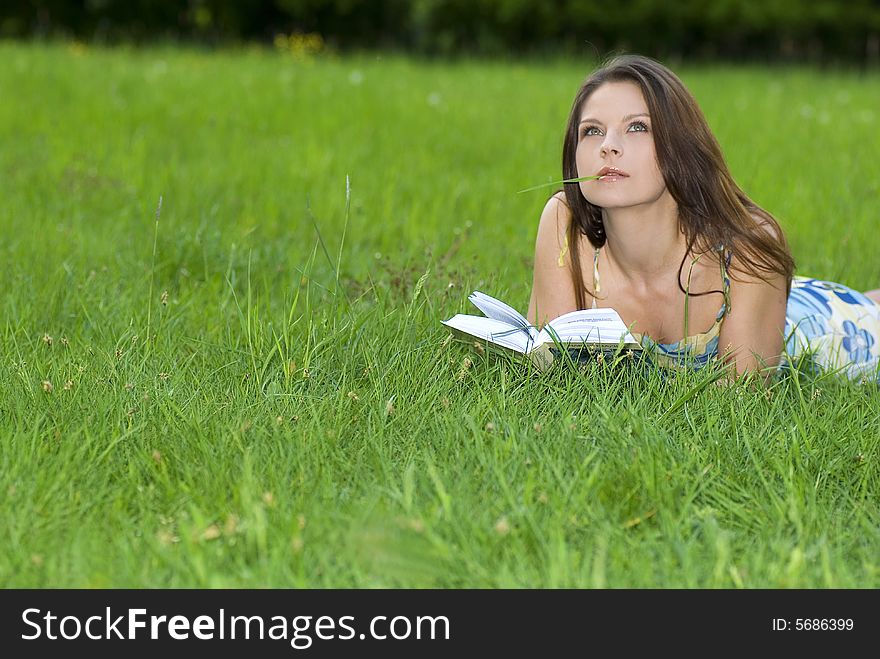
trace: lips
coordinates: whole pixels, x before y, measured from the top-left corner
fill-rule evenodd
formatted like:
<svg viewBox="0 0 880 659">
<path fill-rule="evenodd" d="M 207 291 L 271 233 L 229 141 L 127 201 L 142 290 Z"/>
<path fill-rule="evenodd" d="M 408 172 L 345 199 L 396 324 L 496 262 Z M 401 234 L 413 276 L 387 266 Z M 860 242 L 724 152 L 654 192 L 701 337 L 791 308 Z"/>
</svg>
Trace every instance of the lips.
<svg viewBox="0 0 880 659">
<path fill-rule="evenodd" d="M 599 171 L 596 175 L 603 178 L 598 180 L 611 179 L 616 179 L 628 177 L 629 175 L 625 172 L 619 169 L 620 168 L 606 166 L 599 170 Z"/>
</svg>

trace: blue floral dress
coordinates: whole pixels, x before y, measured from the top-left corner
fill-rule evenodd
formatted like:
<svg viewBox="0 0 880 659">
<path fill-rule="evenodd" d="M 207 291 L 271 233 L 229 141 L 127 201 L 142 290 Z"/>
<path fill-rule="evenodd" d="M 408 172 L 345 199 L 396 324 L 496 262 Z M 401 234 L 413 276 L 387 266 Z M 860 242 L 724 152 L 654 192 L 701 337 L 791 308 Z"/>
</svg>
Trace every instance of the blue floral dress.
<svg viewBox="0 0 880 659">
<path fill-rule="evenodd" d="M 880 305 L 863 294 L 843 285 L 802 276 L 794 276 L 786 310 L 784 353 L 781 358 L 777 376 L 793 368 L 813 373 L 835 371 L 855 380 L 880 382 Z M 699 368 L 718 358 L 718 345 L 721 324 L 729 308 L 729 291 L 730 281 L 727 271 L 731 257 L 730 252 L 721 263 L 721 271 L 724 282 L 724 302 L 716 315 L 715 323 L 708 331 L 690 336 L 671 344 L 658 343 L 646 335 L 633 334 L 640 341 L 653 362 L 661 366 Z M 599 249 L 595 250 L 594 261 L 594 290 L 599 293 L 598 259 Z"/>
<path fill-rule="evenodd" d="M 785 343 L 786 354 L 780 365 L 781 369 L 798 364 L 805 365 L 812 373 L 824 370 L 838 370 L 852 379 L 871 380 L 880 383 L 880 353 L 880 305 L 863 294 L 843 285 L 802 276 L 794 276 L 786 310 Z"/>
</svg>

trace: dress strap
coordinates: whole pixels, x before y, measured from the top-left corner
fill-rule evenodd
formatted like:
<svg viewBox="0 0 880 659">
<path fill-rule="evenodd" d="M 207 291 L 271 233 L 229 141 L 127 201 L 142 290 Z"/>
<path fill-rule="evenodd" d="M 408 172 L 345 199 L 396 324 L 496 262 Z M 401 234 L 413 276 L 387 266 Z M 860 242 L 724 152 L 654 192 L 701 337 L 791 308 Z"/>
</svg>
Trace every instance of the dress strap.
<svg viewBox="0 0 880 659">
<path fill-rule="evenodd" d="M 592 308 L 597 308 L 596 294 L 600 293 L 600 281 L 598 267 L 599 248 L 595 248 L 594 255 L 594 291 Z"/>
<path fill-rule="evenodd" d="M 731 311 L 730 294 L 729 295 L 730 284 L 730 280 L 728 272 L 732 256 L 732 252 L 727 252 L 726 258 L 724 258 L 724 248 L 723 244 L 720 244 L 718 251 L 722 253 L 722 257 L 719 261 L 720 265 L 721 275 L 723 279 L 723 290 L 724 302 L 718 317 L 720 318 Z"/>
<path fill-rule="evenodd" d="M 564 236 L 564 242 L 563 246 L 560 251 L 557 262 L 559 268 L 565 267 L 565 256 L 568 250 L 569 245 L 568 242 L 568 236 L 567 232 Z"/>
</svg>

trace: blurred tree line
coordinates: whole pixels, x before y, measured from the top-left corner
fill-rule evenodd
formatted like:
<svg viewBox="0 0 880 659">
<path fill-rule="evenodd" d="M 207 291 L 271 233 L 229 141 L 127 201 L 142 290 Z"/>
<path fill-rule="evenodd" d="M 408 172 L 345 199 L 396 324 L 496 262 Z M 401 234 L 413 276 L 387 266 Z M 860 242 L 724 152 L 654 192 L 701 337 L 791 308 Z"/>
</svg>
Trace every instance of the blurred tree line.
<svg viewBox="0 0 880 659">
<path fill-rule="evenodd" d="M 695 57 L 732 59 L 843 60 L 875 65 L 880 61 L 880 1 L 876 0 L 631 0 L 621 3 L 571 0 L 36 0 L 4 0 L 0 5 L 0 37 L 63 37 L 94 41 L 144 41 L 171 38 L 217 43 L 232 41 L 271 41 L 280 34 L 316 34 L 334 49 L 393 49 L 428 54 L 588 53 L 601 56 L 612 50 L 623 49 L 663 57 Z"/>
</svg>

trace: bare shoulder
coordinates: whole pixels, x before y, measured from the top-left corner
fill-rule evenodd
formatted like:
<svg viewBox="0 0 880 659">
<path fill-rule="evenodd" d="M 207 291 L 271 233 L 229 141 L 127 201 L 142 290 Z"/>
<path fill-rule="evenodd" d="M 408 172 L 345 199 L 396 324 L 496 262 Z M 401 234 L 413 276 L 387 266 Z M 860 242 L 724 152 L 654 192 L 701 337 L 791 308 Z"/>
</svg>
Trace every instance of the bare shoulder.
<svg viewBox="0 0 880 659">
<path fill-rule="evenodd" d="M 536 240 L 536 256 L 545 257 L 547 261 L 554 260 L 558 257 L 560 261 L 559 266 L 565 265 L 570 259 L 566 249 L 568 242 L 568 233 L 572 218 L 572 214 L 561 192 L 548 199 L 542 211 L 539 222 Z"/>
<path fill-rule="evenodd" d="M 542 229 L 546 230 L 548 226 L 553 228 L 554 232 L 567 230 L 569 224 L 571 220 L 571 212 L 566 201 L 563 193 L 559 192 L 549 198 L 545 205 L 540 218 L 539 231 Z"/>
<path fill-rule="evenodd" d="M 532 323 L 541 324 L 566 312 L 576 310 L 576 300 L 571 274 L 571 259 L 568 233 L 572 215 L 562 193 L 558 193 L 549 198 L 542 212 L 536 237 L 532 295 L 530 301 L 528 317 Z"/>
<path fill-rule="evenodd" d="M 563 194 L 559 192 L 548 199 L 542 211 L 537 232 L 536 243 L 536 257 L 538 264 L 548 267 L 552 264 L 561 268 L 569 268 L 571 263 L 571 256 L 569 252 L 569 236 L 572 214 Z"/>
</svg>

